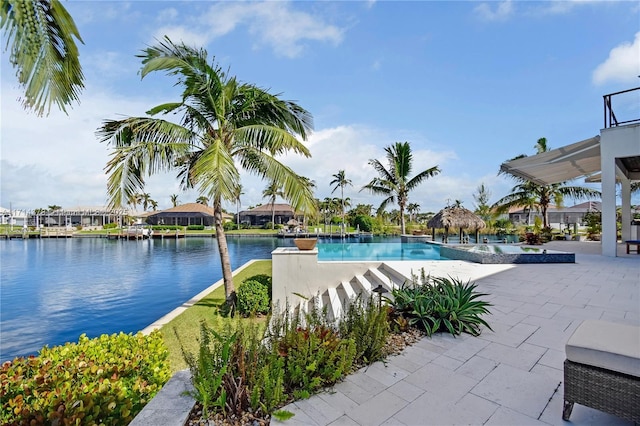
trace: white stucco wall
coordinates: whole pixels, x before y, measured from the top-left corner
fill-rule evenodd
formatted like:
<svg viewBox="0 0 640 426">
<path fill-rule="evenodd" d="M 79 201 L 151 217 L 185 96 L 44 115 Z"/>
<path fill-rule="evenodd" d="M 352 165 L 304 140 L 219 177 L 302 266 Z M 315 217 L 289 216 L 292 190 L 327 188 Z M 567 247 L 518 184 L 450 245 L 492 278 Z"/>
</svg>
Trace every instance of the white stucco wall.
<svg viewBox="0 0 640 426">
<path fill-rule="evenodd" d="M 629 182 L 624 182 L 628 179 L 621 173 L 615 163 L 616 158 L 635 156 L 640 155 L 640 124 L 634 124 L 606 129 L 602 129 L 600 133 L 601 164 L 602 178 L 602 255 L 616 257 L 617 247 L 616 216 L 616 175 L 623 182 L 622 189 L 623 212 L 630 210 L 630 197 L 628 191 Z M 622 240 L 631 239 L 631 233 L 630 218 L 629 214 L 624 214 L 623 219 Z"/>
<path fill-rule="evenodd" d="M 307 299 L 322 293 L 329 287 L 337 287 L 343 281 L 350 281 L 355 275 L 363 274 L 370 268 L 380 266 L 381 262 L 318 262 L 318 249 L 302 251 L 294 247 L 280 247 L 272 252 L 272 290 L 274 307 L 278 302 L 282 309 L 288 301 L 290 305 L 296 305 L 302 300 L 293 293 L 302 294 Z"/>
</svg>

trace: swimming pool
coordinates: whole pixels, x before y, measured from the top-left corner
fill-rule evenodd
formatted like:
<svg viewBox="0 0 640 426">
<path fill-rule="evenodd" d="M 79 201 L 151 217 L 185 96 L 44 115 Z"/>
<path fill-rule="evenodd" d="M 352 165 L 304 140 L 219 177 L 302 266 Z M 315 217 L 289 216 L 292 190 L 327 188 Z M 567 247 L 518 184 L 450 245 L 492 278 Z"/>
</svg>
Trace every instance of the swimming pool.
<svg viewBox="0 0 640 426">
<path fill-rule="evenodd" d="M 337 243 L 318 243 L 318 261 L 380 261 L 403 260 L 441 260 L 440 247 L 432 244 L 418 243 L 384 242 L 385 243 L 351 242 L 346 241 Z"/>
<path fill-rule="evenodd" d="M 487 264 L 520 264 L 543 263 L 575 263 L 575 253 L 550 250 L 540 247 L 534 247 L 517 245 L 499 244 L 484 244 L 480 245 L 472 245 L 442 246 L 440 250 L 443 256 L 451 259 L 471 261 L 476 263 Z"/>
</svg>

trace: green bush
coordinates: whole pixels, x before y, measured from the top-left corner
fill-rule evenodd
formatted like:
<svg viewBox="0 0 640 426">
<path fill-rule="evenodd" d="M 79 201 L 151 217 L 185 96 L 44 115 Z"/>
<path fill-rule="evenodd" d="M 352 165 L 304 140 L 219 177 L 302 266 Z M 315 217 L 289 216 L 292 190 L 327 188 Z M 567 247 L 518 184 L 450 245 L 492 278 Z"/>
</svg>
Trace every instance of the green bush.
<svg viewBox="0 0 640 426">
<path fill-rule="evenodd" d="M 348 338 L 342 338 L 338 332 L 325 320 L 326 316 L 315 309 L 311 313 L 306 315 L 303 322 L 298 316 L 290 318 L 285 309 L 285 314 L 272 319 L 269 345 L 277 348 L 278 352 L 284 359 L 284 383 L 287 390 L 296 398 L 307 398 L 312 393 L 323 387 L 333 384 L 351 371 L 356 357 L 356 349 L 354 341 Z"/>
<path fill-rule="evenodd" d="M 483 325 L 491 329 L 488 323 L 480 316 L 490 313 L 487 308 L 492 304 L 477 299 L 485 294 L 475 292 L 476 285 L 469 282 L 465 283 L 456 278 L 448 278 L 425 276 L 423 269 L 419 281 L 415 275 L 410 283 L 392 291 L 392 299 L 387 299 L 395 313 L 409 319 L 410 325 L 415 325 L 425 330 L 428 335 L 441 331 L 447 331 L 455 336 L 464 332 L 476 336 L 480 334 L 480 326 Z"/>
<path fill-rule="evenodd" d="M 245 280 L 239 287 L 237 294 L 237 306 L 238 312 L 244 316 L 249 316 L 255 314 L 265 314 L 269 312 L 270 306 L 270 301 L 268 289 L 265 285 L 258 281 L 252 280 Z"/>
<path fill-rule="evenodd" d="M 103 225 L 103 229 L 114 229 L 118 227 L 118 224 L 114 223 L 108 223 Z"/>
<path fill-rule="evenodd" d="M 205 226 L 203 225 L 188 225 L 187 228 L 187 230 L 200 231 L 205 229 Z"/>
<path fill-rule="evenodd" d="M 2 404 L 0 423 L 7 425 L 79 424 L 86 425 L 112 424 L 127 425 L 161 388 L 171 375 L 167 359 L 168 353 L 159 332 L 153 332 L 150 336 L 126 334 L 103 335 L 92 340 L 81 334 L 78 342 L 42 349 L 37 357 L 19 358 L 3 364 L 0 373 L 0 393 Z"/>
<path fill-rule="evenodd" d="M 272 277 L 268 275 L 264 274 L 258 274 L 253 276 L 252 276 L 244 280 L 243 283 L 247 281 L 257 281 L 261 283 L 267 290 L 269 295 L 269 299 L 271 300 L 272 294 Z"/>
<path fill-rule="evenodd" d="M 359 226 L 360 231 L 365 232 L 372 232 L 374 228 L 374 220 L 371 216 L 359 215 L 355 217 L 354 222 L 354 226 L 358 227 Z"/>
<path fill-rule="evenodd" d="M 237 225 L 235 223 L 228 221 L 223 223 L 223 229 L 226 231 L 235 230 L 237 229 Z"/>
</svg>

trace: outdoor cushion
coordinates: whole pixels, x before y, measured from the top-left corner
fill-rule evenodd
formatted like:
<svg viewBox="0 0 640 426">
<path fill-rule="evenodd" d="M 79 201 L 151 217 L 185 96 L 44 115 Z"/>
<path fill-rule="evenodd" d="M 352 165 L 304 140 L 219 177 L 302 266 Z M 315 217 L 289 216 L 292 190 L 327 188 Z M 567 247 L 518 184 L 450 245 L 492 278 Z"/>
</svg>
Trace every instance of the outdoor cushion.
<svg viewBox="0 0 640 426">
<path fill-rule="evenodd" d="M 575 331 L 566 344 L 566 355 L 567 359 L 574 362 L 607 369 L 640 378 L 640 326 L 628 325 L 596 320 L 585 320 Z"/>
</svg>

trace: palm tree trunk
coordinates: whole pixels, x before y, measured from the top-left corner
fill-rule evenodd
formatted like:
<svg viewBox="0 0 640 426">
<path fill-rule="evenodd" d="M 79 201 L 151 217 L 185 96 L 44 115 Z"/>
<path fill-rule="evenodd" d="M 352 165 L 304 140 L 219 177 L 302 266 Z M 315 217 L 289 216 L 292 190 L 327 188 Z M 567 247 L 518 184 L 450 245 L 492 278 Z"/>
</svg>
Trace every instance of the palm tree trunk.
<svg viewBox="0 0 640 426">
<path fill-rule="evenodd" d="M 344 233 L 345 231 L 345 223 L 344 219 L 345 215 L 344 196 L 343 191 L 344 186 L 341 186 L 341 192 L 342 210 L 342 226 L 341 233 Z"/>
<path fill-rule="evenodd" d="M 402 206 L 400 206 L 400 213 L 401 231 L 401 235 L 404 235 L 405 233 L 405 222 L 404 211 L 404 207 Z"/>
<path fill-rule="evenodd" d="M 220 200 L 214 200 L 214 218 L 215 222 L 216 238 L 220 255 L 223 275 L 223 280 L 225 292 L 226 302 L 228 306 L 235 306 L 236 296 L 230 259 L 229 252 L 222 223 L 222 209 Z"/>
<path fill-rule="evenodd" d="M 271 220 L 272 226 L 272 230 L 276 229 L 275 228 L 275 222 L 274 224 L 275 218 L 275 202 L 272 202 L 272 222 Z"/>
</svg>

